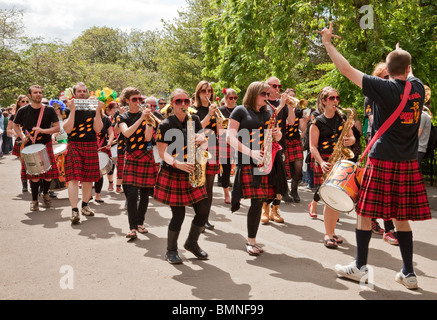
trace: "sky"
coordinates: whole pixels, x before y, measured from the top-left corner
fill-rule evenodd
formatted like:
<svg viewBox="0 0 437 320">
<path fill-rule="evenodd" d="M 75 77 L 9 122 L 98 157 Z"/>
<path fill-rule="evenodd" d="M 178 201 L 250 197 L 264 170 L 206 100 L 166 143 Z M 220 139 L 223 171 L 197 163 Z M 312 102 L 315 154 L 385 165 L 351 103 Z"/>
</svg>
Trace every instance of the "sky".
<svg viewBox="0 0 437 320">
<path fill-rule="evenodd" d="M 163 25 L 161 20 L 171 21 L 178 16 L 178 12 L 187 7 L 186 0 L 72 0 L 0 0 L 0 9 L 24 9 L 23 23 L 25 28 L 24 34 L 33 37 L 41 37 L 48 41 L 60 40 L 64 42 L 69 43 L 84 31 L 94 26 L 102 27 L 104 26 L 128 31 L 132 29 L 149 30 L 161 29 Z"/>
</svg>

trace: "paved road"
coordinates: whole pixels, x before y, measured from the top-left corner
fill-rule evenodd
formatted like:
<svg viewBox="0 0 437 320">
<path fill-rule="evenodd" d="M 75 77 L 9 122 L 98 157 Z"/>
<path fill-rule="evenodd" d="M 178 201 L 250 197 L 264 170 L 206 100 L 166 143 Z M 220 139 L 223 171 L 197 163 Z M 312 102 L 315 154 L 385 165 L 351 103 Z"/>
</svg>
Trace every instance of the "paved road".
<svg viewBox="0 0 437 320">
<path fill-rule="evenodd" d="M 368 263 L 371 267 L 371 284 L 366 286 L 337 278 L 333 268 L 336 263 L 346 264 L 354 259 L 356 249 L 354 228 L 356 217 L 355 213 L 339 215 L 338 233 L 346 242 L 335 251 L 323 247 L 323 216 L 313 221 L 307 213 L 308 201 L 313 197 L 311 192 L 300 189 L 302 202 L 298 204 L 282 204 L 280 208 L 285 220 L 284 224 L 260 225 L 257 239 L 264 247 L 265 253 L 258 257 L 249 256 L 245 251 L 247 199 L 243 201 L 241 210 L 233 214 L 223 200 L 223 193 L 221 187 L 214 187 L 214 200 L 210 220 L 217 228 L 200 236 L 200 246 L 210 254 L 210 260 L 200 261 L 182 248 L 192 219 L 192 209 L 188 208 L 179 243 L 184 264 L 175 266 L 165 262 L 166 236 L 170 215 L 170 208 L 151 200 L 145 221 L 150 233 L 138 237 L 135 241 L 127 241 L 125 235 L 128 230 L 127 214 L 123 209 L 125 195 L 102 191 L 104 204 L 91 203 L 97 216 L 82 219 L 80 225 L 71 225 L 69 219 L 71 213 L 66 190 L 60 191 L 51 209 L 42 209 L 38 212 L 29 212 L 30 193 L 22 195 L 19 177 L 20 167 L 18 159 L 8 155 L 0 160 L 0 193 L 2 201 L 0 212 L 0 255 L 2 262 L 0 276 L 0 299 L 61 299 L 146 299 L 183 300 L 230 299 L 235 300 L 330 299 L 437 299 L 437 252 L 436 229 L 437 191 L 435 187 L 428 187 L 428 194 L 433 212 L 433 220 L 412 223 L 414 234 L 414 262 L 420 289 L 411 292 L 394 281 L 395 274 L 402 268 L 399 248 L 386 244 L 380 236 L 373 235 Z M 107 190 L 107 179 L 103 188 Z"/>
</svg>

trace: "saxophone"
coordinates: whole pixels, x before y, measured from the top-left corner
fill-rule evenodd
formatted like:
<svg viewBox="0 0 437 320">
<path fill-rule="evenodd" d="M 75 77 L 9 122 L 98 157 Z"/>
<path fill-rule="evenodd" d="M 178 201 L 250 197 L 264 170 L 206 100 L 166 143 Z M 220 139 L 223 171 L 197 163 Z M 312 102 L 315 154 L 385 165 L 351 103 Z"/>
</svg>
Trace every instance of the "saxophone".
<svg viewBox="0 0 437 320">
<path fill-rule="evenodd" d="M 256 166 L 260 168 L 260 171 L 269 174 L 272 169 L 275 157 L 278 151 L 282 149 L 281 145 L 273 140 L 272 131 L 276 124 L 276 117 L 277 115 L 276 108 L 267 101 L 269 100 L 265 100 L 266 102 L 274 111 L 268 122 L 265 132 L 270 133 L 265 135 L 261 148 L 264 152 L 263 161 Z"/>
<path fill-rule="evenodd" d="M 344 147 L 343 142 L 345 137 L 348 133 L 354 124 L 355 113 L 353 109 L 345 108 L 340 108 L 344 111 L 349 111 L 347 119 L 343 124 L 343 128 L 341 133 L 335 146 L 333 152 L 327 161 L 332 165 L 338 161 L 351 159 L 355 156 L 352 150 L 347 147 Z M 323 174 L 323 179 L 324 181 L 331 171 L 333 166 L 331 166 L 331 169 L 327 172 Z"/>
<path fill-rule="evenodd" d="M 194 171 L 189 174 L 189 181 L 192 187 L 200 187 L 204 185 L 206 178 L 206 164 L 208 160 L 213 156 L 207 151 L 202 149 L 195 145 L 195 138 L 194 121 L 188 109 L 183 111 L 187 113 L 188 118 L 187 125 L 187 162 L 195 165 Z"/>
</svg>

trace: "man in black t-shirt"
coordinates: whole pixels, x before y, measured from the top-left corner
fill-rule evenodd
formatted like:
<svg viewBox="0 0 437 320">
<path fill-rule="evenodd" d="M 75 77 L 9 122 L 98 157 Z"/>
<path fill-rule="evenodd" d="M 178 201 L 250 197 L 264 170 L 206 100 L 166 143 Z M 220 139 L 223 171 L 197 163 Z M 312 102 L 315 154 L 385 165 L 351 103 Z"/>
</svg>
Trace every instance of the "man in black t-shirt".
<svg viewBox="0 0 437 320">
<path fill-rule="evenodd" d="M 48 208 L 51 204 L 50 196 L 48 192 L 50 185 L 52 179 L 56 179 L 59 175 L 55 159 L 53 152 L 51 134 L 59 132 L 60 128 L 58 118 L 53 107 L 43 105 L 42 101 L 43 95 L 41 86 L 37 85 L 32 85 L 29 89 L 29 98 L 31 103 L 20 108 L 15 115 L 13 128 L 19 138 L 21 139 L 23 148 L 35 144 L 41 144 L 45 145 L 51 164 L 51 168 L 45 172 L 35 175 L 31 175 L 27 169 L 27 177 L 30 181 L 32 196 L 30 211 L 38 211 L 38 196 L 40 181 L 42 179 L 43 193 L 43 198 L 44 206 Z"/>
<path fill-rule="evenodd" d="M 76 223 L 80 221 L 79 212 L 77 206 L 78 200 L 79 180 L 82 185 L 82 204 L 81 211 L 83 215 L 92 216 L 96 213 L 87 205 L 92 195 L 92 184 L 100 179 L 100 172 L 97 143 L 97 135 L 101 130 L 103 126 L 101 110 L 103 106 L 103 102 L 99 101 L 96 110 L 76 110 L 74 99 L 89 99 L 88 89 L 85 84 L 80 82 L 73 87 L 74 98 L 67 102 L 67 108 L 65 111 L 66 119 L 63 124 L 63 128 L 68 135 L 68 142 L 65 157 L 65 178 L 68 183 L 68 191 L 70 203 L 72 210 L 71 222 Z"/>
<path fill-rule="evenodd" d="M 331 59 L 340 72 L 363 90 L 363 94 L 374 101 L 374 129 L 379 130 L 400 105 L 408 82 L 412 85 L 406 104 L 400 115 L 371 148 L 362 180 L 359 198 L 356 208 L 357 216 L 357 226 L 356 230 L 357 248 L 356 261 L 344 266 L 340 265 L 334 266 L 338 275 L 360 282 L 368 278 L 367 259 L 371 232 L 371 218 L 393 219 L 396 227 L 403 264 L 402 270 L 395 275 L 395 280 L 409 289 L 417 289 L 418 285 L 413 266 L 413 235 L 408 220 L 414 221 L 431 219 L 430 209 L 422 176 L 417 162 L 418 138 L 418 132 L 424 99 L 424 87 L 421 81 L 413 76 L 411 70 L 411 55 L 398 47 L 386 57 L 387 69 L 390 76 L 389 80 L 367 75 L 351 66 L 347 60 L 338 52 L 331 42 L 333 22 L 329 27 L 321 31 L 323 43 Z"/>
</svg>

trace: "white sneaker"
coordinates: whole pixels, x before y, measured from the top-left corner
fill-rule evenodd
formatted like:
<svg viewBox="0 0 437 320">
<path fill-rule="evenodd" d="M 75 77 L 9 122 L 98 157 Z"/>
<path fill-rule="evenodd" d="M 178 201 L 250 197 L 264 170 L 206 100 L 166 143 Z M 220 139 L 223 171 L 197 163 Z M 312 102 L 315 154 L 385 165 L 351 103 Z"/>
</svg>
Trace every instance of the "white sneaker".
<svg viewBox="0 0 437 320">
<path fill-rule="evenodd" d="M 81 208 L 81 213 L 86 216 L 94 216 L 95 212 L 88 206 L 84 206 L 86 207 Z"/>
<path fill-rule="evenodd" d="M 396 281 L 401 284 L 402 284 L 408 289 L 416 289 L 418 288 L 418 284 L 416 275 L 413 273 L 409 273 L 408 275 L 404 275 L 401 269 L 401 272 L 397 273 L 395 277 L 395 281 Z"/>
<path fill-rule="evenodd" d="M 72 217 L 70 219 L 71 223 L 74 224 L 79 222 L 80 220 L 79 212 L 72 211 Z"/>
<path fill-rule="evenodd" d="M 368 270 L 366 266 L 362 266 L 361 270 L 356 267 L 356 262 L 354 261 L 347 265 L 343 266 L 339 264 L 335 265 L 335 269 L 339 277 L 343 277 L 359 282 L 363 279 L 367 280 L 367 276 Z"/>
</svg>

